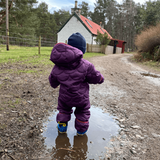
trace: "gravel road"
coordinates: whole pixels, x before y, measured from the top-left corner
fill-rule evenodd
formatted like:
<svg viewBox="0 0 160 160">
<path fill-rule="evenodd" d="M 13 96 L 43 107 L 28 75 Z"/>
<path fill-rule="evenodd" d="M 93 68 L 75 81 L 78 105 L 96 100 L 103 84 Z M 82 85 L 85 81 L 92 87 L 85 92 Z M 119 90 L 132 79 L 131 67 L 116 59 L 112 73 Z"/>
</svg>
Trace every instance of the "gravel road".
<svg viewBox="0 0 160 160">
<path fill-rule="evenodd" d="M 91 103 L 95 105 L 106 109 L 111 114 L 116 116 L 120 126 L 122 128 L 118 136 L 111 140 L 111 148 L 107 148 L 107 155 L 108 159 L 119 160 L 159 160 L 160 158 L 160 75 L 158 72 L 144 66 L 139 66 L 136 64 L 132 63 L 128 60 L 132 56 L 128 54 L 118 54 L 116 55 L 111 55 L 103 57 L 99 57 L 90 59 L 97 69 L 101 71 L 105 78 L 105 83 L 101 85 L 91 87 Z"/>
</svg>

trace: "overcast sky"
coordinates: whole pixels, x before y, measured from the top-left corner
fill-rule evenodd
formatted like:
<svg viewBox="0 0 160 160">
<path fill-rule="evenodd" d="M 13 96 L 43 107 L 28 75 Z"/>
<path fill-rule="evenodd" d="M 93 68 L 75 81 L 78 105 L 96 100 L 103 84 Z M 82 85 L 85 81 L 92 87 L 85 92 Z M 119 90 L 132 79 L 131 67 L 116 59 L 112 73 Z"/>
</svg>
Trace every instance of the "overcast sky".
<svg viewBox="0 0 160 160">
<path fill-rule="evenodd" d="M 75 0 L 38 0 L 39 3 L 44 2 L 47 4 L 48 4 L 49 11 L 51 12 L 55 10 L 63 9 L 69 11 L 75 6 Z M 76 0 L 78 1 L 78 5 L 82 3 L 82 1 L 84 1 L 89 4 L 90 10 L 93 10 L 94 6 L 94 3 L 97 1 L 95 0 Z M 134 0 L 135 3 L 137 3 L 143 4 L 147 1 L 145 0 Z M 120 3 L 123 1 L 121 0 L 115 0 L 119 3 Z M 148 1 L 150 0 L 146 0 Z"/>
</svg>

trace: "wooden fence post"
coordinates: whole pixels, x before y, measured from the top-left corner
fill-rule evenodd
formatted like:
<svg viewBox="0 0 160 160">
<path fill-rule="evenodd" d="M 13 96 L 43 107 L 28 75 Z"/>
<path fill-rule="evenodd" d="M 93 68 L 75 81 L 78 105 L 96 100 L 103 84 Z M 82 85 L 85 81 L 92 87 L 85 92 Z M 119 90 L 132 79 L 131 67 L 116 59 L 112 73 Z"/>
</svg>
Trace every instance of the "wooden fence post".
<svg viewBox="0 0 160 160">
<path fill-rule="evenodd" d="M 91 53 L 92 51 L 92 45 L 94 44 L 91 44 Z"/>
<path fill-rule="evenodd" d="M 41 36 L 39 36 L 39 43 L 38 50 L 38 54 L 40 54 L 41 48 Z"/>
<path fill-rule="evenodd" d="M 9 50 L 9 18 L 8 5 L 8 0 L 6 0 L 6 48 L 8 52 Z"/>
</svg>

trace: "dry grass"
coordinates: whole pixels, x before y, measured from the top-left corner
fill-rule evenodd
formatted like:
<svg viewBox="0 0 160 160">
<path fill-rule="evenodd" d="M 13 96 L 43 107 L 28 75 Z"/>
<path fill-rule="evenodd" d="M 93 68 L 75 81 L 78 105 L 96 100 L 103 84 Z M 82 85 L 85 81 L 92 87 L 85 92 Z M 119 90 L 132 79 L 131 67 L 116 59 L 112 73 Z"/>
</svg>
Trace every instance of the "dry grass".
<svg viewBox="0 0 160 160">
<path fill-rule="evenodd" d="M 137 35 L 136 39 L 135 40 L 135 44 L 137 47 L 139 52 L 150 52 L 150 54 L 153 54 L 153 51 L 155 47 L 160 45 L 160 23 L 155 26 L 149 27 L 151 28 L 145 29 L 145 30 L 140 33 L 142 34 Z"/>
</svg>

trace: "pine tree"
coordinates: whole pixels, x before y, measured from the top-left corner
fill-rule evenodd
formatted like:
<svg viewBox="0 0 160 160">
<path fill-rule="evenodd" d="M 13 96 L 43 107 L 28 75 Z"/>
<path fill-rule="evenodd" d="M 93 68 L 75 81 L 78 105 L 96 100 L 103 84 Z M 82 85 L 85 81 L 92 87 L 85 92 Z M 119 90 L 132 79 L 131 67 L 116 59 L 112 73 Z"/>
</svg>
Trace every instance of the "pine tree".
<svg viewBox="0 0 160 160">
<path fill-rule="evenodd" d="M 83 1 L 82 0 L 82 4 L 77 5 L 81 8 L 81 15 L 82 15 L 87 18 L 89 18 L 89 8 L 88 3 L 87 3 Z"/>
<path fill-rule="evenodd" d="M 23 37 L 29 38 L 33 38 L 35 34 L 35 29 L 38 24 L 38 20 L 36 15 L 34 12 L 34 10 L 33 5 L 37 3 L 37 1 L 35 0 L 14 0 L 11 6 L 9 12 L 9 25 L 10 37 L 14 37 L 25 38 Z M 1 27 L 2 27 L 1 34 L 4 35 L 5 29 L 5 24 L 2 24 Z M 4 10 L 4 8 L 0 10 Z"/>
</svg>

